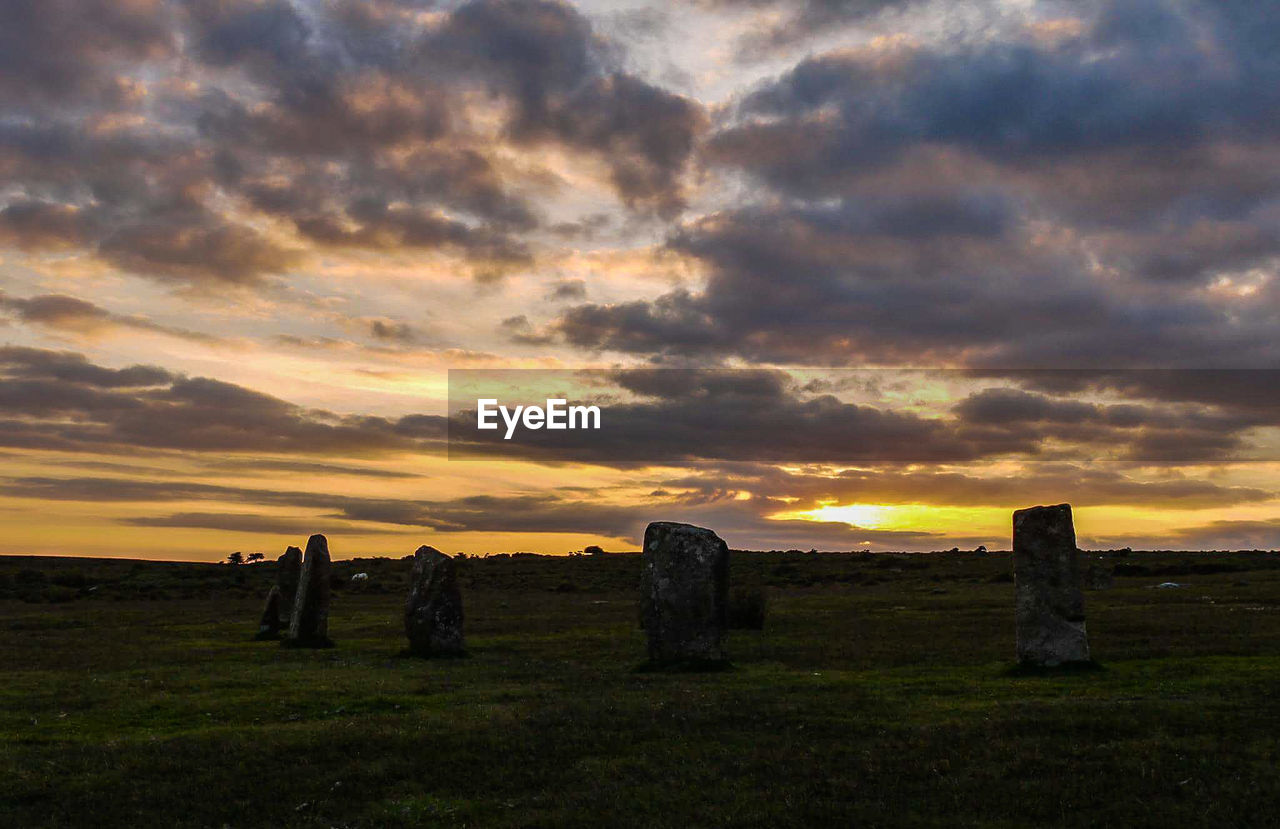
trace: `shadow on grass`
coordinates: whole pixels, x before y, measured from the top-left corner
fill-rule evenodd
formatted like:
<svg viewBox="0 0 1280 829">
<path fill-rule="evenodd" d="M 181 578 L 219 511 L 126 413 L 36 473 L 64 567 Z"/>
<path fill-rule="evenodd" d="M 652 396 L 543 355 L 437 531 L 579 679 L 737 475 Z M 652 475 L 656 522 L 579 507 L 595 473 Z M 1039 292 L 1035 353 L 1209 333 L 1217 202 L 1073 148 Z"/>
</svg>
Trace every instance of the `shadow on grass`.
<svg viewBox="0 0 1280 829">
<path fill-rule="evenodd" d="M 337 647 L 333 640 L 327 638 L 319 639 L 291 639 L 285 638 L 280 643 L 281 647 L 289 649 L 327 649 Z"/>
<path fill-rule="evenodd" d="M 423 654 L 412 650 L 408 648 L 403 648 L 394 655 L 394 659 L 409 659 L 427 661 L 450 660 L 462 660 L 471 658 L 472 653 L 466 650 L 455 652 Z"/>
<path fill-rule="evenodd" d="M 1107 668 L 1094 660 L 1063 663 L 1056 666 L 1038 666 L 1019 663 L 1008 667 L 1000 672 L 1002 676 L 1015 677 L 1049 677 L 1087 675 L 1105 672 Z"/>
<path fill-rule="evenodd" d="M 659 661 L 649 660 L 642 663 L 633 670 L 637 673 L 715 673 L 736 670 L 730 660 L 709 660 L 687 659 L 675 661 Z"/>
</svg>

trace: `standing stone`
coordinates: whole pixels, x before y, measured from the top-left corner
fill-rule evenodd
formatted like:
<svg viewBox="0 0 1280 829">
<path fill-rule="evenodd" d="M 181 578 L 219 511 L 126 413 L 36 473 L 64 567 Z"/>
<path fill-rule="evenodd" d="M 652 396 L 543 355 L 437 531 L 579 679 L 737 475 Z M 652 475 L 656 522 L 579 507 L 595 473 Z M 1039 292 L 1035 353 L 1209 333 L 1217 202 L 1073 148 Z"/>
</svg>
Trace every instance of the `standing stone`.
<svg viewBox="0 0 1280 829">
<path fill-rule="evenodd" d="M 323 647 L 333 645 L 326 634 L 330 600 L 330 556 L 325 535 L 315 534 L 309 538 L 299 577 L 298 586 L 293 605 L 289 633 L 290 644 L 308 647 Z"/>
<path fill-rule="evenodd" d="M 1092 590 L 1108 590 L 1114 586 L 1114 568 L 1103 561 L 1099 560 L 1090 563 L 1086 575 L 1086 586 Z"/>
<path fill-rule="evenodd" d="M 279 589 L 281 599 L 280 606 L 282 625 L 286 627 L 291 623 L 292 609 L 298 586 L 303 557 L 302 550 L 295 546 L 289 546 L 281 557 L 277 558 L 277 576 L 276 585 Z"/>
<path fill-rule="evenodd" d="M 1013 550 L 1016 598 L 1016 649 L 1018 661 L 1027 665 L 1049 667 L 1075 662 L 1088 662 L 1090 657 L 1085 628 L 1084 601 L 1080 586 L 1076 543 L 1070 505 L 1062 504 L 1054 506 L 1039 506 L 1015 511 L 1013 515 Z"/>
<path fill-rule="evenodd" d="M 727 626 L 729 555 L 727 544 L 711 530 L 675 522 L 653 522 L 647 528 L 644 536 L 641 607 L 642 624 L 647 633 L 649 659 L 654 664 L 720 662 L 726 659 L 723 643 Z"/>
<path fill-rule="evenodd" d="M 281 592 L 277 586 L 272 586 L 267 596 L 260 620 L 259 629 L 255 638 L 262 640 L 277 638 L 281 627 L 280 607 L 281 603 Z"/>
<path fill-rule="evenodd" d="M 451 557 L 425 544 L 416 551 L 413 562 L 409 592 L 405 607 L 405 630 L 410 643 L 410 651 L 418 656 L 458 655 L 464 652 L 462 599 L 456 576 L 456 565 Z"/>
</svg>

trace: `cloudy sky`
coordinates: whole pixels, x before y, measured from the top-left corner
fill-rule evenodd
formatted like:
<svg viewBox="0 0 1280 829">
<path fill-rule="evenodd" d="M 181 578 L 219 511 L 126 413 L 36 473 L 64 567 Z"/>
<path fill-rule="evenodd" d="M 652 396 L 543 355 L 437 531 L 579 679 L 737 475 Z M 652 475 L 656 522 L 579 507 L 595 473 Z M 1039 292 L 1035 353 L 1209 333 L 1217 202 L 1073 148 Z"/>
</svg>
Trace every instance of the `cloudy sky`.
<svg viewBox="0 0 1280 829">
<path fill-rule="evenodd" d="M 733 547 L 908 550 L 1007 545 L 1010 510 L 1070 500 L 1085 547 L 1280 548 L 1280 6 L 1248 0 L 1078 2 L 882 0 L 698 0 L 690 2 L 507 0 L 8 0 L 0 30 L 0 553 L 62 553 L 214 560 L 234 550 L 277 552 L 313 531 L 327 532 L 336 556 L 409 553 L 421 543 L 466 552 L 632 549 L 647 520 L 687 520 L 717 529 Z M 602 369 L 588 386 L 628 438 L 565 454 L 505 447 L 479 459 L 448 459 L 449 369 Z"/>
</svg>

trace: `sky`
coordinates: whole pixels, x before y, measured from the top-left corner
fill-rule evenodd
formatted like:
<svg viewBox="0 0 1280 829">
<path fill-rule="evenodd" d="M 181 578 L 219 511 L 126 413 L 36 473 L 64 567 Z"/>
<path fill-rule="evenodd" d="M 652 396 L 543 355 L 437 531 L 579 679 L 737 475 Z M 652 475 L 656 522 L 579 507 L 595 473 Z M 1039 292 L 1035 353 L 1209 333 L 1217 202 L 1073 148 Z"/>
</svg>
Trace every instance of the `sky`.
<svg viewBox="0 0 1280 829">
<path fill-rule="evenodd" d="M 8 0 L 0 30 L 0 553 L 219 560 L 232 551 L 277 553 L 323 531 L 336 557 L 408 554 L 423 543 L 456 553 L 634 550 L 649 520 L 679 520 L 710 527 L 740 549 L 905 550 L 1008 548 L 1012 509 L 1070 501 L 1084 548 L 1241 549 L 1280 548 L 1280 6 L 1253 0 L 1080 2 L 880 0 L 696 0 L 684 3 L 534 0 Z M 568 449 L 490 444 L 477 458 L 450 453 L 450 371 L 563 372 L 576 394 L 603 404 L 605 443 Z"/>
</svg>

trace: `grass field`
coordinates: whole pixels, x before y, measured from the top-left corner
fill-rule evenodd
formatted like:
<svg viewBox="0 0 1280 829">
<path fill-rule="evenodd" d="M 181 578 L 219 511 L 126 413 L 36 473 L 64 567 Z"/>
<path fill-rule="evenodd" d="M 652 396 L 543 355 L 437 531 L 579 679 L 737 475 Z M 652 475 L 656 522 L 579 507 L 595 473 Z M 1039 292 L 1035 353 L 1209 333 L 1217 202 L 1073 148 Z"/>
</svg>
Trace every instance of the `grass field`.
<svg viewBox="0 0 1280 829">
<path fill-rule="evenodd" d="M 1280 826 L 1280 554 L 1134 554 L 1113 559 L 1120 573 L 1114 589 L 1087 593 L 1088 630 L 1099 670 L 1040 675 L 1012 672 L 1012 589 L 1008 554 L 889 555 L 734 554 L 733 580 L 768 590 L 768 619 L 764 632 L 732 632 L 733 669 L 713 674 L 638 671 L 645 650 L 635 607 L 639 557 L 493 558 L 463 562 L 469 658 L 429 661 L 405 658 L 401 606 L 410 564 L 395 559 L 337 563 L 335 582 L 368 571 L 366 587 L 336 590 L 330 628 L 336 649 L 310 651 L 251 641 L 272 568 L 0 557 L 0 822 L 8 826 L 816 826 Z"/>
</svg>

